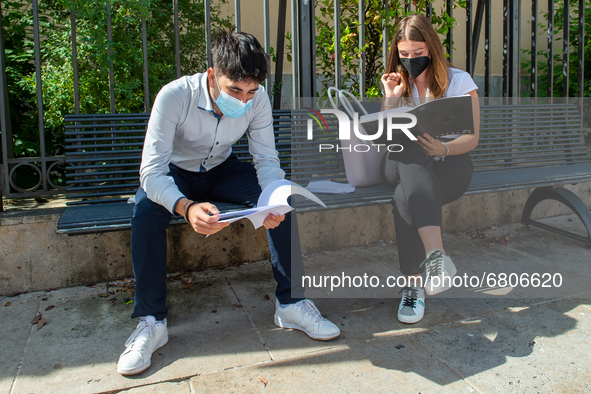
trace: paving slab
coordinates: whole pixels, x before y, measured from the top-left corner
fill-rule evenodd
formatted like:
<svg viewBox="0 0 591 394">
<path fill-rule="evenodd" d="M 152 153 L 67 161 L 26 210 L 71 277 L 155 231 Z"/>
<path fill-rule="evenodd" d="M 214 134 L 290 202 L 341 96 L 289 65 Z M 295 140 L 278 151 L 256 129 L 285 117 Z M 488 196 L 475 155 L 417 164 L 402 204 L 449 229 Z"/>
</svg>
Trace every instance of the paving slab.
<svg viewBox="0 0 591 394">
<path fill-rule="evenodd" d="M 312 298 L 324 317 L 336 324 L 341 330 L 341 337 L 331 341 L 313 341 L 305 334 L 296 330 L 281 329 L 273 323 L 275 282 L 269 270 L 257 270 L 255 266 L 251 271 L 244 271 L 244 275 L 239 275 L 230 280 L 231 285 L 241 303 L 247 311 L 274 358 L 281 358 L 309 352 L 316 351 L 361 341 L 419 330 L 460 320 L 465 317 L 454 311 L 440 300 L 431 300 L 427 307 L 432 309 L 420 323 L 412 325 L 400 323 L 397 319 L 397 310 L 400 298 L 380 298 L 342 299 Z M 357 261 L 340 260 L 346 269 L 354 265 Z M 348 253 L 355 254 L 363 247 L 348 248 Z"/>
<path fill-rule="evenodd" d="M 449 308 L 461 315 L 466 319 L 473 319 L 490 315 L 507 310 L 520 310 L 527 307 L 548 301 L 548 299 L 542 298 L 467 298 L 444 298 L 438 299 L 442 302 Z M 432 299 L 427 299 L 425 302 L 431 304 Z"/>
<path fill-rule="evenodd" d="M 203 375 L 191 379 L 191 383 L 196 392 L 205 393 L 232 392 L 308 392 L 323 393 L 346 392 L 350 393 L 359 392 L 385 393 L 400 392 L 445 392 L 468 393 L 476 391 L 451 369 L 441 362 L 409 335 L 398 336 L 349 344 L 331 349 L 280 359 L 270 362 Z"/>
<path fill-rule="evenodd" d="M 29 337 L 33 329 L 31 321 L 36 315 L 40 307 L 40 301 L 29 296 L 22 297 L 3 297 L 0 301 L 0 330 L 3 334 L 0 337 L 0 347 L 2 356 L 0 358 L 0 392 L 5 393 L 9 392 L 13 383 L 15 375 Z"/>
<path fill-rule="evenodd" d="M 311 298 L 399 298 L 400 288 L 393 288 L 386 285 L 389 277 L 396 278 L 400 276 L 397 249 L 394 243 L 381 241 L 377 244 L 349 248 L 333 251 L 326 251 L 309 255 L 304 259 L 305 271 L 306 295 Z"/>
<path fill-rule="evenodd" d="M 277 327 L 274 323 L 275 299 L 275 292 L 276 284 L 270 269 L 261 269 L 253 264 L 251 269 L 241 270 L 241 274 L 232 279 L 228 279 L 233 290 L 236 294 L 239 301 L 254 323 L 266 346 L 270 350 L 273 357 L 278 357 L 275 353 L 280 347 L 275 344 L 280 343 L 291 352 L 306 352 L 338 346 L 338 341 L 316 341 L 299 332 L 294 332 Z M 323 311 L 327 309 L 327 305 L 320 303 L 319 308 Z"/>
<path fill-rule="evenodd" d="M 520 225 L 510 225 L 498 230 L 484 231 L 478 235 L 488 237 L 488 239 L 473 239 L 448 235 L 443 238 L 447 249 L 458 269 L 458 275 L 463 277 L 462 288 L 455 287 L 438 296 L 444 298 L 530 298 L 549 299 L 566 297 L 577 291 L 582 293 L 588 291 L 591 278 L 591 251 L 582 244 L 563 237 L 555 241 L 552 233 L 539 229 L 528 229 Z M 510 280 L 499 287 L 501 275 Z M 510 238 L 506 244 L 499 243 L 498 238 Z M 479 285 L 465 287 L 467 281 L 473 281 Z M 529 281 L 535 275 L 538 279 L 535 286 Z"/>
<path fill-rule="evenodd" d="M 45 301 L 41 306 L 42 311 L 49 302 L 55 307 L 43 314 L 47 324 L 40 330 L 33 332 L 13 393 L 41 392 L 46 393 L 92 393 L 126 388 L 180 378 L 240 365 L 268 360 L 269 357 L 242 308 L 236 307 L 237 301 L 225 278 L 218 275 L 217 279 L 196 280 L 189 290 L 179 283 L 169 285 L 169 343 L 152 356 L 152 367 L 143 373 L 129 378 L 123 377 L 116 372 L 116 363 L 126 340 L 133 331 L 138 321 L 129 319 L 134 306 L 124 304 L 128 293 L 100 296 L 72 297 Z"/>
<path fill-rule="evenodd" d="M 588 392 L 591 388 L 591 373 L 588 368 L 591 360 L 591 347 L 589 322 L 591 315 L 580 315 L 581 311 L 586 308 L 571 300 L 559 300 L 518 310 L 502 312 L 476 320 L 460 322 L 447 326 L 416 334 L 415 338 L 423 344 L 452 368 L 484 392 Z"/>
<path fill-rule="evenodd" d="M 127 390 L 119 391 L 118 394 L 147 394 L 151 393 L 166 394 L 193 394 L 196 392 L 192 390 L 190 384 L 187 380 L 182 382 L 172 382 L 160 383 L 143 386 L 138 387 Z"/>
</svg>

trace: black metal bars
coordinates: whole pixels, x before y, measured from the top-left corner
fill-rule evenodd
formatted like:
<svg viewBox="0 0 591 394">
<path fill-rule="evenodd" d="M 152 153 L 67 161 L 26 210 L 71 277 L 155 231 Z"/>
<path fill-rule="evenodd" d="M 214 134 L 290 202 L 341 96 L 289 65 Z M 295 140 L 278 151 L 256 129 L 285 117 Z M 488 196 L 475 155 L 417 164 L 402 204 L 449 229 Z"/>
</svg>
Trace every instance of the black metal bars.
<svg viewBox="0 0 591 394">
<path fill-rule="evenodd" d="M 554 0 L 548 0 L 548 32 L 547 30 L 548 41 L 548 97 L 553 97 L 554 70 L 554 51 L 553 47 L 554 43 L 554 20 L 555 16 L 554 11 Z"/>
<path fill-rule="evenodd" d="M 448 30 L 447 35 L 447 51 L 449 58 L 449 62 L 453 64 L 453 29 L 451 26 Z M 453 6 L 454 0 L 447 0 L 446 3 L 446 7 L 447 13 L 449 17 L 453 17 Z"/>
<path fill-rule="evenodd" d="M 537 26 L 538 8 L 538 4 L 537 0 L 532 0 L 532 8 L 531 31 L 531 84 L 530 82 L 531 90 L 531 96 L 536 98 L 538 94 L 537 73 Z"/>
<path fill-rule="evenodd" d="M 563 15 L 564 19 L 563 26 L 563 64 L 562 71 L 563 79 L 562 83 L 563 91 L 563 96 L 568 98 L 569 94 L 569 63 L 570 41 L 570 0 L 564 0 L 564 6 Z"/>
<path fill-rule="evenodd" d="M 360 97 L 365 97 L 366 86 L 365 85 L 365 79 L 366 75 L 365 70 L 365 52 L 362 50 L 365 45 L 365 7 L 364 0 L 359 0 L 358 9 L 358 25 L 359 49 L 361 53 L 359 61 L 359 87 Z"/>
<path fill-rule="evenodd" d="M 175 62 L 176 78 L 181 78 L 180 57 L 180 34 L 179 19 L 178 15 L 179 11 L 178 6 L 178 0 L 173 0 L 173 13 L 174 31 L 175 53 Z M 207 50 L 209 54 L 209 45 L 207 45 Z"/>
<path fill-rule="evenodd" d="M 586 9 L 585 4 L 585 0 L 579 0 L 579 16 L 578 23 L 579 25 L 578 36 L 578 93 L 582 98 L 585 85 L 584 74 L 585 44 L 585 15 Z"/>
<path fill-rule="evenodd" d="M 473 67 L 472 39 L 472 0 L 467 0 L 466 3 L 466 70 L 469 74 L 473 75 L 474 70 Z M 431 5 L 429 3 L 428 10 L 428 14 L 430 13 Z"/>
<path fill-rule="evenodd" d="M 114 78 L 113 50 L 112 29 L 111 5 L 108 1 L 106 4 L 106 18 L 107 22 L 108 46 L 109 68 L 109 83 L 110 103 L 110 107 L 111 113 L 116 113 L 116 109 L 114 87 L 115 83 Z"/>
</svg>

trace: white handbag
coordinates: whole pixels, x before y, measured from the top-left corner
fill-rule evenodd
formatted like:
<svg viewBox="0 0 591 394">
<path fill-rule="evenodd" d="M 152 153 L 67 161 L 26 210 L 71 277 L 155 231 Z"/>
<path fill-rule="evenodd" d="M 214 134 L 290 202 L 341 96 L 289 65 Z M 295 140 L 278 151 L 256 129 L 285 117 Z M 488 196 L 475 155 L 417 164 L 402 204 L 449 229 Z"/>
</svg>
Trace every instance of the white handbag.
<svg viewBox="0 0 591 394">
<path fill-rule="evenodd" d="M 341 140 L 341 147 L 347 180 L 353 187 L 362 187 L 375 185 L 383 182 L 380 170 L 383 156 L 388 151 L 383 147 L 380 149 L 369 142 L 362 140 L 351 130 L 351 140 Z M 328 98 L 334 109 L 339 109 L 338 100 L 340 102 L 352 121 L 355 119 L 353 106 L 349 100 L 350 97 L 361 111 L 361 115 L 367 115 L 368 113 L 355 96 L 348 91 L 330 87 L 328 90 Z M 335 98 L 330 94 L 335 91 Z"/>
</svg>

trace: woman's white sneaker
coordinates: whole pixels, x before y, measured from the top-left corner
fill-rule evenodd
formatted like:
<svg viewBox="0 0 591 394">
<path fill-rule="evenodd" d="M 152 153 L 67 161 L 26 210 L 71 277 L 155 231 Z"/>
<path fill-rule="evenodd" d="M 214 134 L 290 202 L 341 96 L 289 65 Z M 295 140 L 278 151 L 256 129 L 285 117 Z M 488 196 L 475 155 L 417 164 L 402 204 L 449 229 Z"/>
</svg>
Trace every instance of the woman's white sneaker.
<svg viewBox="0 0 591 394">
<path fill-rule="evenodd" d="M 322 317 L 314 303 L 311 300 L 305 299 L 293 304 L 281 304 L 277 299 L 274 321 L 278 327 L 296 329 L 304 332 L 313 339 L 320 340 L 330 340 L 340 336 L 340 329 L 334 324 L 328 320 Z"/>
<path fill-rule="evenodd" d="M 457 272 L 457 269 L 449 256 L 445 255 L 438 249 L 433 249 L 427 252 L 425 260 L 420 265 L 421 269 L 423 266 L 425 270 L 425 280 L 424 287 L 426 295 L 435 295 L 451 288 L 453 279 Z"/>
<path fill-rule="evenodd" d="M 132 375 L 140 373 L 149 368 L 151 364 L 151 357 L 154 351 L 165 345 L 168 341 L 168 334 L 166 320 L 158 321 L 152 316 L 141 317 L 136 329 L 125 343 L 126 349 L 120 356 L 117 367 L 117 371 L 123 375 Z"/>
<path fill-rule="evenodd" d="M 416 323 L 422 319 L 424 315 L 425 303 L 425 296 L 423 288 L 407 287 L 402 290 L 402 297 L 398 311 L 398 319 L 400 322 L 409 324 Z"/>
</svg>

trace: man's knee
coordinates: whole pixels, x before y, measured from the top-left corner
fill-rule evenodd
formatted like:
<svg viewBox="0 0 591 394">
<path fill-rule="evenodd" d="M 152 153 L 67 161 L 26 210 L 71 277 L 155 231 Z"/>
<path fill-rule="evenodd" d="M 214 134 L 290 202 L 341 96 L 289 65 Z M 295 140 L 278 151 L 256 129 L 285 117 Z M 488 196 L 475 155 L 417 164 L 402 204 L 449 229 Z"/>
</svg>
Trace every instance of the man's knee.
<svg viewBox="0 0 591 394">
<path fill-rule="evenodd" d="M 153 221 L 159 218 L 163 220 L 170 220 L 171 215 L 167 209 L 161 205 L 152 201 L 148 198 L 146 194 L 143 190 L 139 189 L 136 195 L 135 205 L 133 211 L 132 224 L 140 222 L 144 220 L 148 220 Z"/>
</svg>

